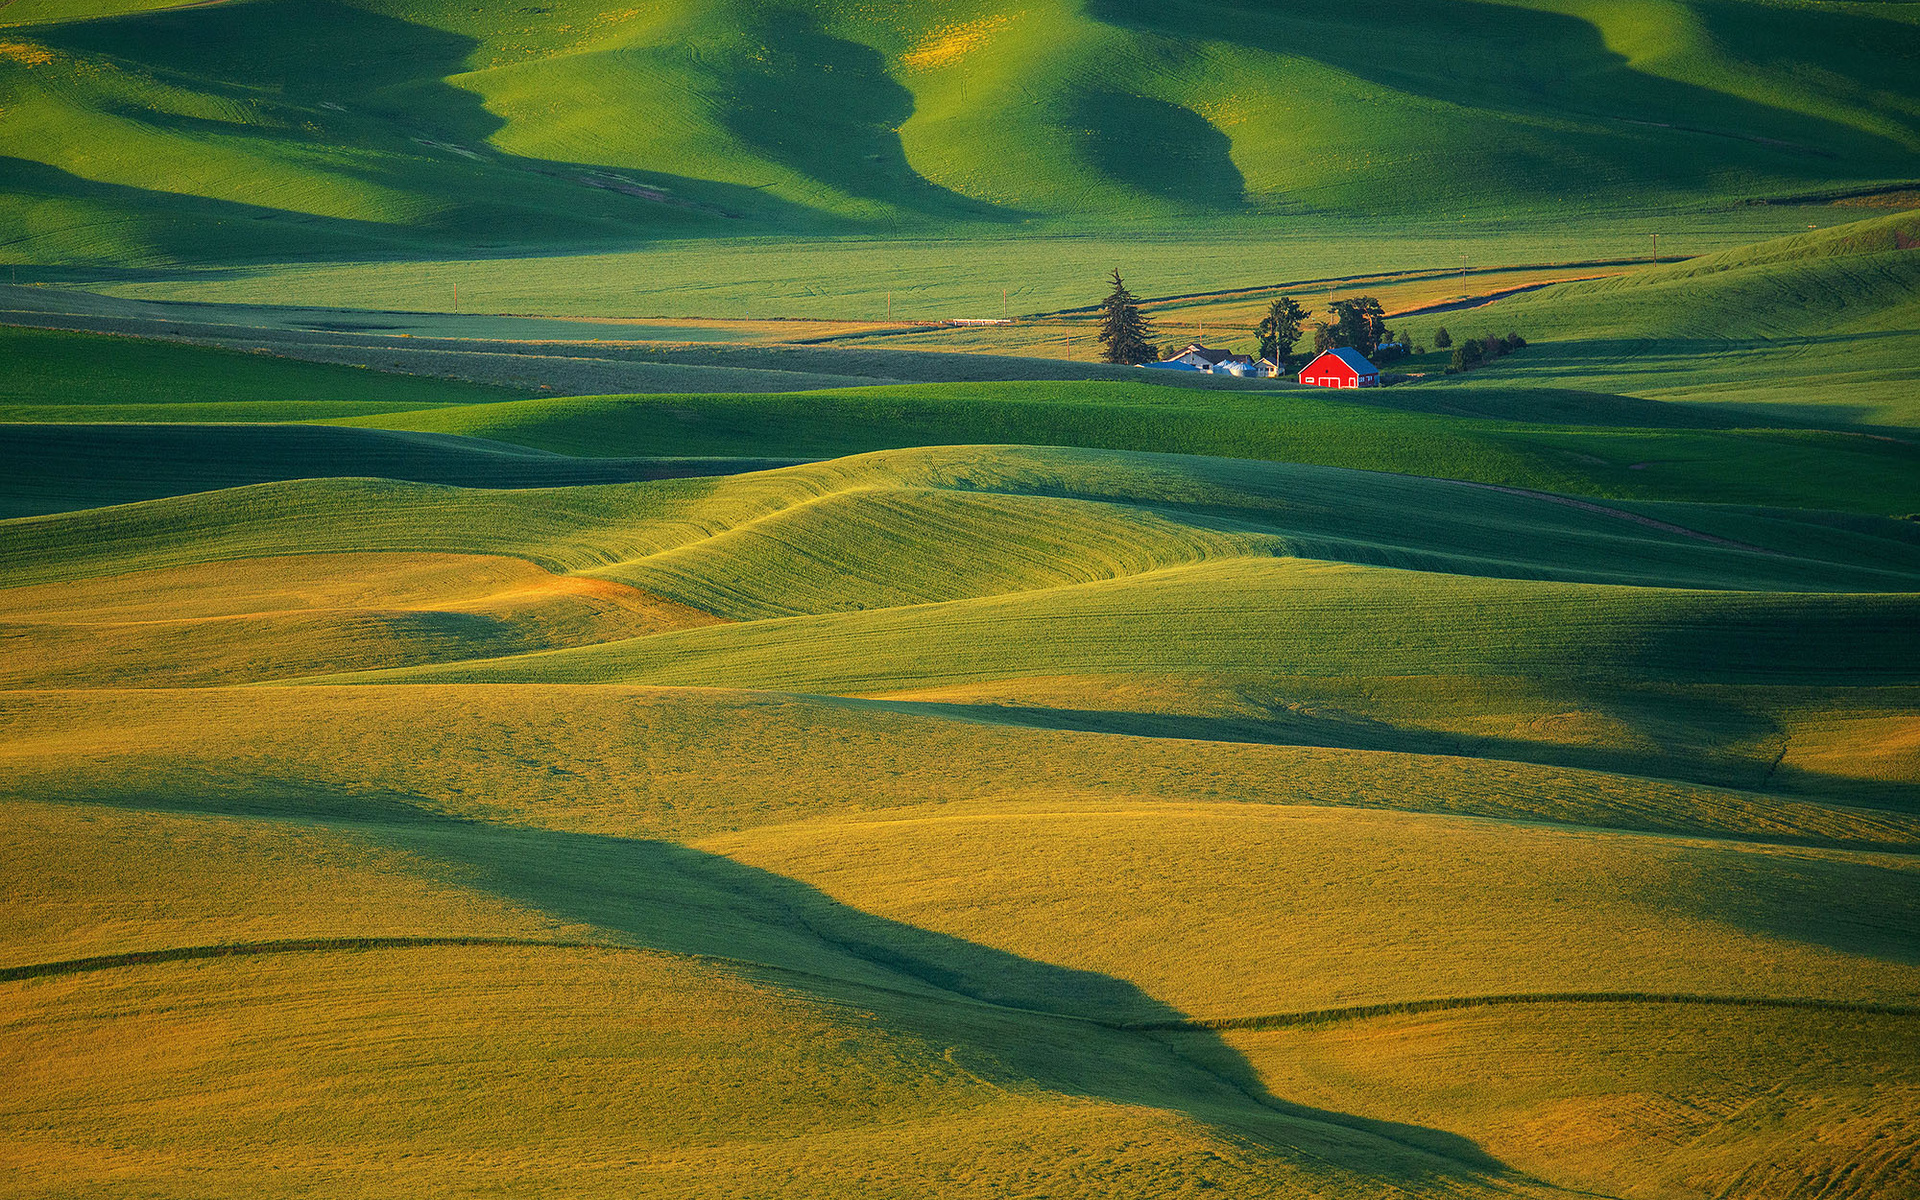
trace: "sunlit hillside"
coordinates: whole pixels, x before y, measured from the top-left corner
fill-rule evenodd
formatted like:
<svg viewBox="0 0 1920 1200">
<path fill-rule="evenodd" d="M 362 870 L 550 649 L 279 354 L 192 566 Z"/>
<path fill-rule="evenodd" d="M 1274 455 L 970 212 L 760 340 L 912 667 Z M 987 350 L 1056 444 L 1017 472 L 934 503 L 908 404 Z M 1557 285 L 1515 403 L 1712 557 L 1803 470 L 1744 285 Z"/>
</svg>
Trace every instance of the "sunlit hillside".
<svg viewBox="0 0 1920 1200">
<path fill-rule="evenodd" d="M 1336 11 L 1230 3 L 855 4 L 838 0 L 667 2 L 620 10 L 581 0 L 531 8 L 472 7 L 431 0 L 267 0 L 177 6 L 124 0 L 19 0 L 0 13 L 0 148 L 12 260 L 109 264 L 358 255 L 435 247 L 476 251 L 774 232 L 910 232 L 1034 222 L 1091 229 L 1153 220 L 1203 228 L 1358 211 L 1412 221 L 1493 216 L 1528 224 L 1578 194 L 1584 208 L 1646 213 L 1664 205 L 1860 188 L 1911 179 L 1920 137 L 1910 65 L 1920 41 L 1909 6 L 1752 0 L 1622 5 L 1560 1 L 1348 5 Z"/>
<path fill-rule="evenodd" d="M 1616 509 L 1429 479 L 1194 456 L 964 446 L 892 452 L 730 478 L 490 491 L 344 478 L 280 483 L 2 522 L 8 911 L 3 1048 L 22 1089 L 5 1106 L 18 1192 L 250 1194 L 271 1170 L 292 1190 L 441 1191 L 454 1170 L 476 1190 L 715 1192 L 758 1194 L 994 1193 L 1043 1178 L 1071 1195 L 1562 1195 L 1614 1188 L 1762 1196 L 1867 1162 L 1846 1195 L 1898 1196 L 1909 1186 L 1915 988 L 1915 600 L 1920 551 L 1903 522 L 1852 518 L 1837 540 L 1779 513 L 1701 505 Z M 1767 1057 L 1731 1075 L 1710 1065 L 1759 1038 Z M 1445 1074 L 1490 1080 L 1463 1101 Z"/>
</svg>

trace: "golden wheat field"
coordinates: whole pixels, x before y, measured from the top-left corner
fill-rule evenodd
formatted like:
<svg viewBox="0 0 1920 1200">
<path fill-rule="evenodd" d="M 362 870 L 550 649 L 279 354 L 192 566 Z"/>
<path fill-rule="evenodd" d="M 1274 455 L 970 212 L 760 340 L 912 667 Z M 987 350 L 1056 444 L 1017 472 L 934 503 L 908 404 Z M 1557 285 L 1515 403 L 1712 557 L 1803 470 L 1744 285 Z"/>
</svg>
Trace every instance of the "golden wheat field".
<svg viewBox="0 0 1920 1200">
<path fill-rule="evenodd" d="M 1436 0 L 1348 5 L 760 0 L 482 7 L 431 0 L 15 0 L 0 7 L 0 1200 L 299 1198 L 1903 1200 L 1920 1195 L 1920 113 L 1920 4 L 1785 0 Z M 1279 377 L 1142 367 L 1198 341 L 1284 362 Z M 1301 383 L 1323 347 L 1355 372 L 1351 390 Z"/>
</svg>

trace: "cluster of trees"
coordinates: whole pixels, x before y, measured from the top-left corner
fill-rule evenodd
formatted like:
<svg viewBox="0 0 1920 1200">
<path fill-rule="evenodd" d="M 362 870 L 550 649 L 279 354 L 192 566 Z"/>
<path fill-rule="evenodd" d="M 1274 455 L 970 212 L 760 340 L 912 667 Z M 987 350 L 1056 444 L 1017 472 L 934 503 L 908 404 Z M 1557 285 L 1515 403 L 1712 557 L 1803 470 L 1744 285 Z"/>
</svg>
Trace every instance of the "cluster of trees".
<svg viewBox="0 0 1920 1200">
<path fill-rule="evenodd" d="M 1314 326 L 1316 352 L 1339 348 L 1351 348 L 1370 358 L 1381 344 L 1390 340 L 1381 305 L 1375 297 L 1362 296 L 1351 299 L 1333 301 L 1330 307 L 1331 320 L 1318 322 Z"/>
<path fill-rule="evenodd" d="M 1315 353 L 1337 348 L 1351 348 L 1368 357 L 1395 358 L 1410 352 L 1425 353 L 1425 347 L 1411 347 L 1404 332 L 1396 333 L 1387 329 L 1383 308 L 1375 297 L 1365 296 L 1331 302 L 1330 320 L 1316 322 L 1311 326 Z M 1158 360 L 1151 324 L 1140 313 L 1138 299 L 1127 288 L 1117 268 L 1111 274 L 1111 290 L 1099 309 L 1099 340 L 1107 363 L 1136 365 Z M 1273 300 L 1268 312 L 1256 329 L 1262 356 L 1277 363 L 1285 362 L 1305 333 L 1306 310 L 1290 295 Z M 1453 348 L 1451 371 L 1466 371 L 1512 352 L 1527 345 L 1518 333 L 1469 339 L 1457 346 L 1444 326 L 1433 335 L 1436 349 Z"/>
<path fill-rule="evenodd" d="M 1110 274 L 1110 292 L 1099 307 L 1099 337 L 1105 362 L 1134 365 L 1154 362 L 1159 356 L 1152 342 L 1154 330 L 1140 312 L 1138 298 L 1127 288 L 1117 268 Z M 1315 351 L 1347 345 L 1372 356 L 1383 342 L 1394 340 L 1384 324 L 1384 313 L 1378 301 L 1370 296 L 1334 303 L 1332 322 L 1319 322 L 1314 325 Z M 1268 312 L 1256 328 L 1261 356 L 1277 363 L 1285 362 L 1303 337 L 1308 313 L 1292 296 L 1281 296 L 1272 302 Z"/>
<path fill-rule="evenodd" d="M 1312 327 L 1314 353 L 1337 348 L 1351 348 L 1370 358 L 1377 354 L 1383 345 L 1407 346 L 1404 337 L 1386 328 L 1384 309 L 1375 297 L 1363 296 L 1331 303 L 1330 320 L 1315 322 Z M 1277 362 L 1292 354 L 1295 346 L 1305 332 L 1304 321 L 1308 313 L 1291 297 L 1283 296 L 1275 301 L 1256 331 L 1261 340 L 1262 355 Z"/>
<path fill-rule="evenodd" d="M 1516 332 L 1511 332 L 1504 338 L 1491 335 L 1481 338 L 1471 338 L 1454 347 L 1449 370 L 1455 372 L 1467 371 L 1524 347 L 1528 343 Z M 1453 344 L 1450 334 L 1442 327 L 1435 335 L 1435 345 L 1444 348 Z"/>
</svg>

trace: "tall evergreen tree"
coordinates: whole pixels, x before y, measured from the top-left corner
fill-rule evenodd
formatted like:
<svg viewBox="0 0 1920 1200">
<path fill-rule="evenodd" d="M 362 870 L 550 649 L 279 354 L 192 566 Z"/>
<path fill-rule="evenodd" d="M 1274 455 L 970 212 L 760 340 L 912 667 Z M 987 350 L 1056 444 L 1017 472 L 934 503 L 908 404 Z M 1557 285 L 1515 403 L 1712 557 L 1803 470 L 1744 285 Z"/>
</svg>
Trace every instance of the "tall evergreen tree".
<svg viewBox="0 0 1920 1200">
<path fill-rule="evenodd" d="M 1100 306 L 1100 331 L 1098 337 L 1103 346 L 1103 358 L 1109 363 L 1135 365 L 1156 361 L 1157 351 L 1149 340 L 1153 334 L 1151 326 L 1140 314 L 1137 299 L 1126 287 L 1117 268 L 1111 274 L 1113 289 Z"/>
<path fill-rule="evenodd" d="M 1266 316 L 1255 330 L 1260 340 L 1262 356 L 1278 364 L 1286 356 L 1291 354 L 1303 331 L 1302 322 L 1308 313 L 1289 296 L 1282 296 L 1273 302 Z"/>
</svg>

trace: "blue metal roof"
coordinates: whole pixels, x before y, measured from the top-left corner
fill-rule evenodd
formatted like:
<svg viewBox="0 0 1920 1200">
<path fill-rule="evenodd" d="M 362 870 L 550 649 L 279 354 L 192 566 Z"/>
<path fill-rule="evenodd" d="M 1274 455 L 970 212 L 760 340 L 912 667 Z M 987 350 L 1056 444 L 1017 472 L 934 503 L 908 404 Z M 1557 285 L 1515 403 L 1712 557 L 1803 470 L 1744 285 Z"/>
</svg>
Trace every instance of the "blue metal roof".
<svg viewBox="0 0 1920 1200">
<path fill-rule="evenodd" d="M 1328 352 L 1339 358 L 1347 365 L 1360 374 L 1378 374 L 1378 368 L 1357 351 L 1350 348 L 1338 348 Z"/>
</svg>

